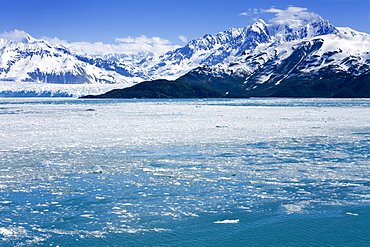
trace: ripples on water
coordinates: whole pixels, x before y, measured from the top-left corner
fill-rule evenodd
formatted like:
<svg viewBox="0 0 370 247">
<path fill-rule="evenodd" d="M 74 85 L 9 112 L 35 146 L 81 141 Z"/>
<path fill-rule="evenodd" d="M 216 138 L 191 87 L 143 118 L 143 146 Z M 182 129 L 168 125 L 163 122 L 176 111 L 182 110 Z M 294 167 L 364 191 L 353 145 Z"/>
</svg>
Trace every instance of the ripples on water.
<svg viewBox="0 0 370 247">
<path fill-rule="evenodd" d="M 4 246 L 30 246 L 34 245 L 57 246 L 258 246 L 370 246 L 369 176 L 370 101 L 363 99 L 254 99 L 232 100 L 123 100 L 4 99 L 0 101 L 1 138 L 0 149 L 0 237 Z"/>
</svg>

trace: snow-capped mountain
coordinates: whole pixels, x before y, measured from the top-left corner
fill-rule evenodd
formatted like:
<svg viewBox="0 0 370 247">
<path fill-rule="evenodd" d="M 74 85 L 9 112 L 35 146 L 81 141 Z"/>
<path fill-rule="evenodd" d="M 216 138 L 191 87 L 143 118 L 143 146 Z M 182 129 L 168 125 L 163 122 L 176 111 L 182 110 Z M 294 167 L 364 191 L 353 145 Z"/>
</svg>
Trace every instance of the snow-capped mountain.
<svg viewBox="0 0 370 247">
<path fill-rule="evenodd" d="M 311 19 L 285 20 L 276 21 L 271 24 L 267 24 L 261 19 L 252 25 L 242 28 L 232 28 L 214 35 L 207 34 L 200 38 L 191 41 L 184 47 L 166 53 L 158 59 L 145 64 L 150 75 L 155 78 L 160 78 L 175 79 L 192 69 L 201 65 L 211 66 L 229 61 L 248 50 L 252 50 L 262 44 L 267 44 L 275 46 L 290 41 L 330 34 L 338 33 L 338 30 L 328 21 L 315 14 Z"/>
<path fill-rule="evenodd" d="M 313 97 L 368 97 L 370 93 L 370 35 L 363 33 L 357 32 L 349 28 L 334 28 L 328 33 L 316 36 L 312 35 L 308 37 L 295 39 L 277 43 L 271 42 L 258 45 L 253 49 L 246 50 L 243 55 L 233 58 L 227 62 L 211 66 L 198 67 L 179 79 L 196 84 L 209 86 L 222 92 L 246 96 L 290 96 Z"/>
<path fill-rule="evenodd" d="M 105 60 L 100 58 L 86 57 L 74 54 L 64 47 L 51 45 L 43 40 L 37 40 L 28 35 L 22 39 L 17 41 L 0 38 L 0 90 L 7 91 L 5 89 L 22 91 L 22 88 L 39 88 L 41 92 L 50 90 L 60 84 L 64 85 L 63 88 L 67 89 L 66 84 L 84 84 L 86 89 L 90 86 L 96 89 L 98 85 L 103 85 L 102 90 L 106 90 L 104 85 L 109 84 L 118 84 L 122 87 L 130 86 L 145 79 L 149 79 L 149 77 L 145 76 L 141 69 L 133 66 L 123 64 L 112 59 Z"/>
<path fill-rule="evenodd" d="M 370 35 L 347 28 L 337 28 L 317 14 L 306 12 L 288 19 L 276 17 L 269 23 L 259 20 L 253 24 L 244 28 L 232 28 L 214 35 L 207 35 L 191 41 L 185 46 L 159 56 L 149 53 L 129 54 L 108 54 L 104 55 L 88 54 L 80 54 L 60 45 L 52 45 L 44 40 L 37 40 L 28 35 L 24 39 L 16 41 L 0 39 L 0 91 L 29 91 L 35 88 L 58 88 L 75 95 L 92 94 L 115 88 L 123 88 L 145 80 L 166 79 L 184 81 L 210 87 L 224 93 L 229 93 L 244 96 L 317 96 L 334 95 L 341 96 L 340 90 L 357 90 L 362 87 L 368 87 L 363 92 L 369 91 L 370 61 Z M 347 85 L 355 85 L 349 89 Z"/>
</svg>

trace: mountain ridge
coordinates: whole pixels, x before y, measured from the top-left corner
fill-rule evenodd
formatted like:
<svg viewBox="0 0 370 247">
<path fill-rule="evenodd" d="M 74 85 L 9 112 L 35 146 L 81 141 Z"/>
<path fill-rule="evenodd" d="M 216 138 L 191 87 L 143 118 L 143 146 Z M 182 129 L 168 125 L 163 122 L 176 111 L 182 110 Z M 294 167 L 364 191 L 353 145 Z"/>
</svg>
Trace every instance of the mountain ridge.
<svg viewBox="0 0 370 247">
<path fill-rule="evenodd" d="M 333 95 L 346 95 L 335 91 L 344 85 L 354 83 L 368 88 L 367 77 L 370 73 L 370 35 L 347 28 L 338 28 L 315 13 L 306 13 L 301 17 L 290 19 L 275 18 L 268 24 L 261 19 L 244 28 L 232 28 L 214 35 L 207 34 L 189 42 L 184 46 L 158 56 L 146 53 L 132 55 L 116 54 L 102 56 L 76 53 L 66 47 L 49 45 L 46 41 L 34 39 L 29 35 L 18 41 L 0 39 L 0 91 L 6 91 L 6 85 L 18 83 L 20 88 L 36 84 L 47 91 L 60 85 L 66 90 L 65 84 L 83 85 L 84 91 L 74 92 L 77 97 L 88 93 L 89 86 L 102 87 L 97 93 L 103 93 L 105 88 L 116 86 L 121 88 L 129 87 L 141 82 L 159 79 L 177 80 L 218 90 L 225 96 L 229 93 L 247 96 L 290 96 L 288 87 L 295 88 L 290 95 L 297 97 L 333 97 Z M 335 90 L 319 92 L 321 84 L 331 88 L 329 81 L 319 81 L 330 74 Z M 303 81 L 308 89 L 304 92 L 293 92 L 299 88 Z M 313 83 L 309 80 L 315 80 L 320 82 Z M 311 90 L 319 93 L 307 93 Z M 357 93 L 349 94 L 356 97 Z"/>
<path fill-rule="evenodd" d="M 357 33 L 348 29 L 344 30 L 338 30 L 339 34 L 335 34 L 318 36 L 313 39 L 301 40 L 291 43 L 286 43 L 281 46 L 273 46 L 268 48 L 264 48 L 263 51 L 257 50 L 239 57 L 229 63 L 216 66 L 203 66 L 191 71 L 186 75 L 179 78 L 179 80 L 188 81 L 217 89 L 224 93 L 228 90 L 233 93 L 237 93 L 246 96 L 283 96 L 306 97 L 370 97 L 368 90 L 370 87 L 368 79 L 362 80 L 370 74 L 370 52 L 367 45 L 370 44 L 370 36 L 362 33 Z M 294 87 L 293 80 L 297 84 L 301 84 L 304 80 L 306 84 L 310 83 L 317 88 L 319 84 L 325 85 L 331 81 L 338 86 L 348 84 L 348 82 L 356 83 L 361 79 L 364 91 L 360 93 L 355 93 L 341 94 L 336 92 L 336 87 L 324 93 L 316 92 L 307 93 L 310 89 L 305 90 L 301 89 L 301 93 L 281 94 L 277 92 L 286 84 L 285 87 Z M 330 80 L 323 83 L 319 82 L 330 74 Z M 266 92 L 268 87 L 274 88 L 275 92 Z M 349 44 L 353 44 L 359 43 L 353 47 Z M 358 49 L 361 45 L 363 49 Z"/>
</svg>

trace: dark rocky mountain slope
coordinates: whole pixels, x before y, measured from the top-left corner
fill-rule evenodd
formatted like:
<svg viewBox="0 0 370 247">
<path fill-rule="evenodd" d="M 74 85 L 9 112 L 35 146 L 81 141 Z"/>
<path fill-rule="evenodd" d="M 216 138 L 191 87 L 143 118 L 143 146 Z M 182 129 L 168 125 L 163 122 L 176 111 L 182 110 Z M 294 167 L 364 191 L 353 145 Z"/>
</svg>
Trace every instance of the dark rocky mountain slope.
<svg viewBox="0 0 370 247">
<path fill-rule="evenodd" d="M 215 90 L 205 87 L 191 84 L 184 82 L 177 81 L 159 80 L 154 81 L 149 81 L 140 83 L 128 88 L 119 89 L 115 89 L 108 92 L 104 94 L 94 96 L 90 95 L 81 98 L 220 98 L 225 96 Z"/>
</svg>

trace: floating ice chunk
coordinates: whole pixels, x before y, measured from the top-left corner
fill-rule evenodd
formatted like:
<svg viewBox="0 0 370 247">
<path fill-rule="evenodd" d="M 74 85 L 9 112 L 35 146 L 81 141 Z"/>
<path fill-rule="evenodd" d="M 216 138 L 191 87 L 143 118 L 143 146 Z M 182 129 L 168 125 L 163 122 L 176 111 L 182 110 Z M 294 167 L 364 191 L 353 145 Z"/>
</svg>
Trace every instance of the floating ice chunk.
<svg viewBox="0 0 370 247">
<path fill-rule="evenodd" d="M 4 236 L 6 238 L 13 237 L 26 237 L 27 235 L 27 231 L 22 227 L 1 227 L 0 230 L 0 234 Z"/>
<path fill-rule="evenodd" d="M 10 230 L 4 227 L 0 228 L 0 234 L 2 234 L 4 236 L 8 237 L 13 235 L 13 231 Z"/>
<path fill-rule="evenodd" d="M 93 219 L 94 218 L 92 214 L 83 214 L 79 216 L 86 218 L 90 218 Z"/>
<path fill-rule="evenodd" d="M 303 208 L 303 206 L 302 205 L 288 204 L 287 205 L 283 205 L 283 206 L 288 214 L 297 213 L 301 212 Z"/>
<path fill-rule="evenodd" d="M 240 220 L 238 219 L 233 220 L 225 219 L 227 220 L 220 221 L 216 221 L 213 223 L 220 224 L 234 224 L 239 223 Z"/>
<path fill-rule="evenodd" d="M 358 216 L 358 214 L 354 213 L 353 213 L 348 212 L 346 213 L 347 215 Z"/>
</svg>

